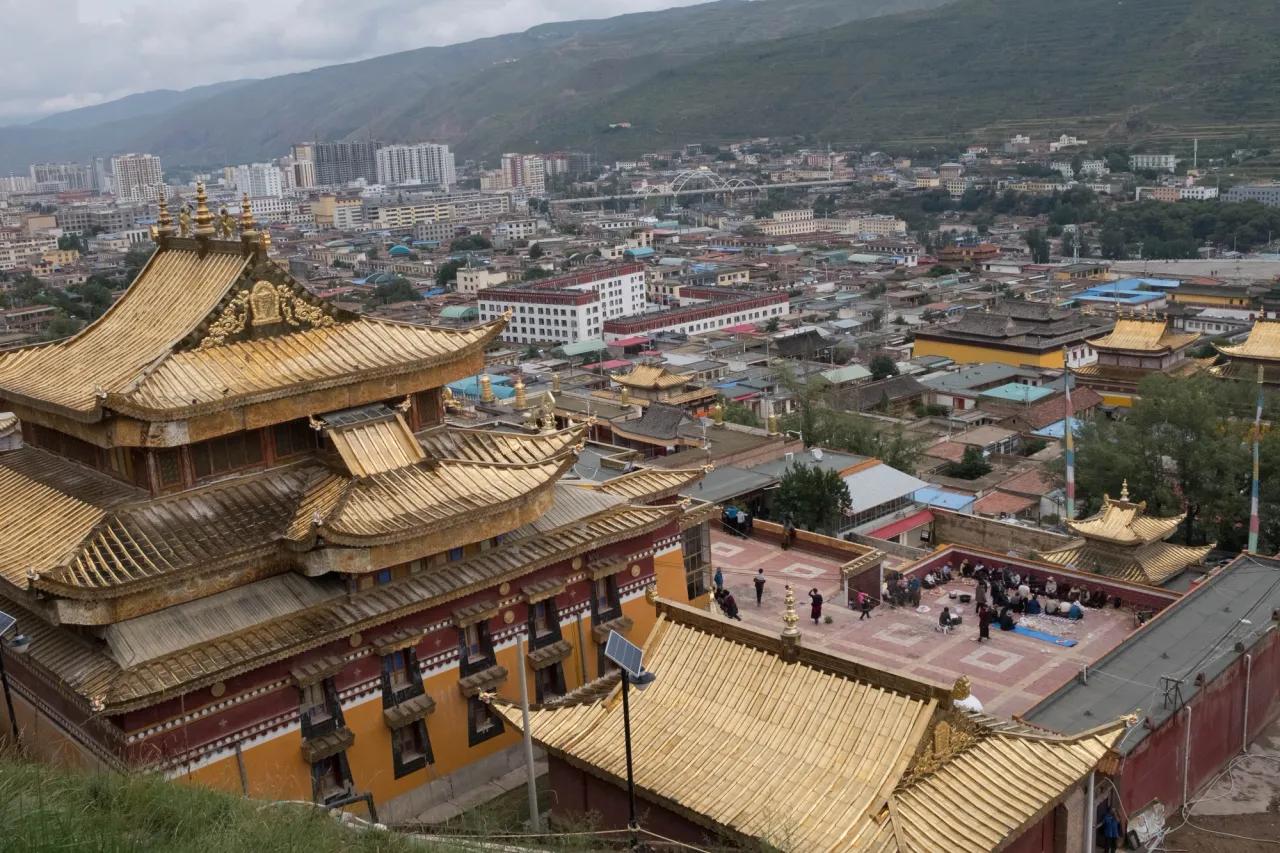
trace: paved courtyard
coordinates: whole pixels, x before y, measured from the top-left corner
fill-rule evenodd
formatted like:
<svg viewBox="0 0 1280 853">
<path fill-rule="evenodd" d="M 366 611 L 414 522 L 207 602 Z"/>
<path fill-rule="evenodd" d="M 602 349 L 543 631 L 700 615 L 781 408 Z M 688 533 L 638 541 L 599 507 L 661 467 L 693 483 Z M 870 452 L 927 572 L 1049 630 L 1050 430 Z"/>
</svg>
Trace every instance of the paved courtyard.
<svg viewBox="0 0 1280 853">
<path fill-rule="evenodd" d="M 976 643 L 977 627 L 972 605 L 959 609 L 965 623 L 946 636 L 935 630 L 941 607 L 954 604 L 943 589 L 923 592 L 920 613 L 913 609 L 876 608 L 868 620 L 859 620 L 859 613 L 843 607 L 838 560 L 795 548 L 785 551 L 769 543 L 740 539 L 716 532 L 712 538 L 712 557 L 738 601 L 743 621 L 768 631 L 781 631 L 785 584 L 795 587 L 804 643 L 810 647 L 839 652 L 894 672 L 949 684 L 962 674 L 969 676 L 976 694 L 988 712 L 1005 717 L 1025 711 L 1125 638 L 1134 629 L 1132 614 L 1122 610 L 1090 610 L 1080 623 L 1042 616 L 1046 630 L 1078 642 L 1071 648 L 993 628 L 991 642 Z M 833 617 L 832 624 L 814 624 L 809 618 L 808 590 L 816 586 L 825 598 L 823 613 Z M 758 568 L 764 568 L 767 581 L 763 602 L 757 607 L 751 578 Z M 947 589 L 972 591 L 972 582 L 956 581 Z"/>
</svg>

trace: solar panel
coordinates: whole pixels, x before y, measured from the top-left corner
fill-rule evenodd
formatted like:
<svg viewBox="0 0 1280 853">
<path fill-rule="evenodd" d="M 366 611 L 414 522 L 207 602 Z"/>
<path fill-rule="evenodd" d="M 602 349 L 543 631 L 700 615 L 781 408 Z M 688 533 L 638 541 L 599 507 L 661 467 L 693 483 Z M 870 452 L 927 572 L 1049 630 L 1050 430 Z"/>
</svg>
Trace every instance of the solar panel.
<svg viewBox="0 0 1280 853">
<path fill-rule="evenodd" d="M 639 677 L 642 671 L 643 650 L 615 631 L 611 631 L 607 639 L 605 654 L 607 658 L 615 663 L 631 677 Z"/>
<path fill-rule="evenodd" d="M 0 637 L 2 637 L 15 625 L 17 620 L 8 614 L 0 610 Z"/>
</svg>

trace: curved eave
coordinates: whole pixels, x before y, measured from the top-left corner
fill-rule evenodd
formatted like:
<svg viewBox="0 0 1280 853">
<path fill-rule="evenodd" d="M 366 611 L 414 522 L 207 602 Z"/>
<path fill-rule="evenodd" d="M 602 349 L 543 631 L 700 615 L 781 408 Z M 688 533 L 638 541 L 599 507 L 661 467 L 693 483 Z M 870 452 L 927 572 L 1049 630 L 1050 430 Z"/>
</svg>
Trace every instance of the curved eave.
<svg viewBox="0 0 1280 853">
<path fill-rule="evenodd" d="M 450 363 L 467 357 L 487 347 L 505 329 L 506 321 L 501 318 L 489 323 L 484 335 L 456 350 L 430 357 L 347 373 L 327 379 L 291 382 L 253 393 L 228 396 L 218 400 L 177 407 L 157 407 L 140 404 L 131 399 L 132 391 L 125 393 L 109 392 L 101 399 L 97 410 L 99 418 L 103 409 L 147 421 L 176 421 L 285 398 L 296 397 L 315 392 L 329 390 L 368 381 L 404 375 Z"/>
<path fill-rule="evenodd" d="M 406 542 L 422 538 L 445 539 L 448 543 L 439 550 L 472 543 L 489 537 L 477 534 L 473 527 L 497 516 L 512 514 L 518 519 L 502 532 L 520 527 L 537 519 L 549 508 L 550 489 L 559 478 L 570 469 L 576 460 L 576 454 L 570 453 L 549 461 L 556 462 L 536 484 L 508 500 L 496 500 L 479 509 L 458 506 L 453 513 L 442 519 L 427 519 L 416 514 L 411 506 L 394 518 L 382 522 L 378 530 L 342 524 L 342 514 L 350 498 L 350 488 L 332 515 L 318 526 L 316 533 L 325 542 L 343 546 L 367 548 Z M 469 467 L 493 469 L 535 468 L 547 465 L 506 466 L 468 463 Z M 467 531 L 457 536 L 443 536 L 461 529 Z M 549 500 L 537 500 L 545 496 Z"/>
</svg>

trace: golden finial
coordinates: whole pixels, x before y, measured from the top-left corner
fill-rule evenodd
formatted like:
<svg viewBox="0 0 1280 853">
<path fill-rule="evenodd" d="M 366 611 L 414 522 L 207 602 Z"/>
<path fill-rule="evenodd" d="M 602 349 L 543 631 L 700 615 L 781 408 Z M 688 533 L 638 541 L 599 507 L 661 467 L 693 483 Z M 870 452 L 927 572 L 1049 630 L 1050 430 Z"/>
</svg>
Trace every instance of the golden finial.
<svg viewBox="0 0 1280 853">
<path fill-rule="evenodd" d="M 170 215 L 164 187 L 161 187 L 158 196 L 158 213 L 156 226 L 156 232 L 159 237 L 165 237 L 173 235 L 173 221 Z"/>
<path fill-rule="evenodd" d="M 796 599 L 792 587 L 788 584 L 785 588 L 783 621 L 785 626 L 781 636 L 794 637 L 799 636 L 799 632 L 797 626 L 799 621 L 799 617 L 796 611 Z"/>
<path fill-rule="evenodd" d="M 629 387 L 622 384 L 620 394 L 620 403 L 623 405 L 630 405 L 632 401 Z"/>
<path fill-rule="evenodd" d="M 260 233 L 259 238 L 259 245 L 264 253 L 268 252 L 271 249 L 272 243 L 269 229 L 264 228 Z"/>
<path fill-rule="evenodd" d="M 442 402 L 443 406 L 446 411 L 455 406 L 456 402 L 454 394 L 451 388 L 447 385 L 444 385 L 442 392 Z"/>
<path fill-rule="evenodd" d="M 179 235 L 183 237 L 189 236 L 191 227 L 191 217 L 189 205 L 184 203 L 180 209 L 179 214 Z"/>
<path fill-rule="evenodd" d="M 717 402 L 717 403 L 712 406 L 712 416 L 716 425 L 718 426 L 722 426 L 724 422 L 724 406 Z"/>
<path fill-rule="evenodd" d="M 961 675 L 955 681 L 951 693 L 951 698 L 955 701 L 962 701 L 970 697 L 971 693 L 971 683 L 969 678 L 965 675 Z"/>
<path fill-rule="evenodd" d="M 559 373 L 554 371 L 551 376 L 551 387 L 553 392 L 557 394 L 561 393 L 561 381 Z"/>
<path fill-rule="evenodd" d="M 527 408 L 526 388 L 522 378 L 517 378 L 514 386 L 515 394 L 515 407 L 522 410 Z"/>
<path fill-rule="evenodd" d="M 1122 483 L 1122 489 L 1120 495 L 1120 500 L 1126 502 L 1130 501 L 1129 491 L 1128 486 L 1127 479 L 1124 479 Z"/>
<path fill-rule="evenodd" d="M 775 436 L 780 434 L 779 420 L 776 414 L 769 414 L 767 421 L 767 433 L 771 436 Z"/>
<path fill-rule="evenodd" d="M 242 193 L 240 224 L 242 235 L 246 236 L 250 236 L 256 231 L 256 222 L 253 213 L 251 202 L 247 193 Z"/>
<path fill-rule="evenodd" d="M 645 598 L 647 603 L 654 606 L 657 602 L 657 591 L 656 584 L 650 583 L 645 588 Z"/>
<path fill-rule="evenodd" d="M 196 203 L 194 219 L 194 234 L 198 237 L 209 237 L 215 234 L 213 215 L 208 208 L 207 199 L 204 183 L 200 180 L 196 185 Z"/>
<path fill-rule="evenodd" d="M 495 395 L 492 388 L 491 379 L 488 374 L 483 374 L 479 379 L 481 402 L 486 403 L 492 403 L 495 399 Z"/>
</svg>

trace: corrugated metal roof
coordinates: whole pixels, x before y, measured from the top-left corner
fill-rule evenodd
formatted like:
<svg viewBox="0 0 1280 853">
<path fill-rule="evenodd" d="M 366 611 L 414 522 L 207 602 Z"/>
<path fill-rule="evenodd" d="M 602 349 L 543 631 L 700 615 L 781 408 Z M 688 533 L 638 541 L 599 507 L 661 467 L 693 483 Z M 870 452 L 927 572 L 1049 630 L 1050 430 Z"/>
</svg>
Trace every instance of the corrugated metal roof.
<svg viewBox="0 0 1280 853">
<path fill-rule="evenodd" d="M 881 463 L 860 470 L 845 477 L 852 502 L 849 512 L 855 514 L 894 500 L 912 495 L 916 491 L 929 485 L 913 476 L 897 470 L 885 464 Z"/>
</svg>

